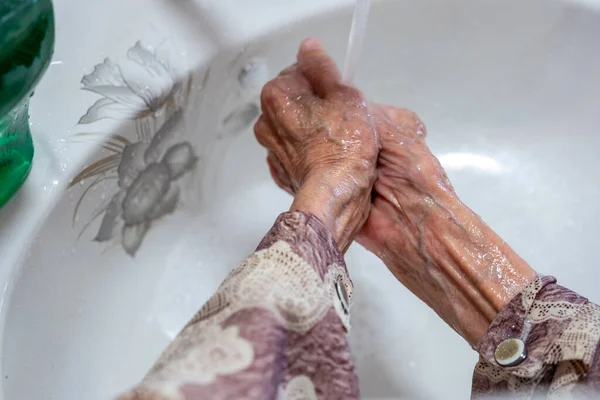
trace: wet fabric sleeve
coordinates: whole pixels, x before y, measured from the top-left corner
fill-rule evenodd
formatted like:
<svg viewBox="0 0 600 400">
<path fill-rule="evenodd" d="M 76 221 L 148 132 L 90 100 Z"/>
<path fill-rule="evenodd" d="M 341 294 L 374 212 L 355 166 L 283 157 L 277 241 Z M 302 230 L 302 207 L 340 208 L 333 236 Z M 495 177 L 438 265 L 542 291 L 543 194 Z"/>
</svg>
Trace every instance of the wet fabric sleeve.
<svg viewBox="0 0 600 400">
<path fill-rule="evenodd" d="M 343 258 L 327 229 L 316 217 L 299 212 L 283 213 L 260 244 L 257 251 L 231 272 L 213 296 L 193 318 L 164 352 L 158 361 L 139 385 L 119 398 L 125 400 L 264 399 L 268 398 L 289 399 L 358 399 L 358 384 L 346 337 L 349 326 L 348 308 L 353 289 Z"/>
<path fill-rule="evenodd" d="M 486 335 L 478 345 L 480 359 L 475 369 L 472 388 L 473 398 L 511 398 L 522 399 L 555 398 L 596 399 L 600 398 L 600 307 L 571 291 L 557 284 L 555 278 L 547 276 L 538 278 L 508 304 L 496 317 Z M 519 365 L 508 367 L 502 367 L 496 362 L 495 353 L 498 345 L 507 339 L 518 338 L 525 342 L 526 358 Z"/>
</svg>

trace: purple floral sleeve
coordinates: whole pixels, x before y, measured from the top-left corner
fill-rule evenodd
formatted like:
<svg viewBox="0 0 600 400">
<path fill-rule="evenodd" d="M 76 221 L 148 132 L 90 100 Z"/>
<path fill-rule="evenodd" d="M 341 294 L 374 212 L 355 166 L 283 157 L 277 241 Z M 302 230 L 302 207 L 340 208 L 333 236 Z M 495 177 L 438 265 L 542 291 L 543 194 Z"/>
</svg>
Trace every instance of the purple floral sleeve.
<svg viewBox="0 0 600 400">
<path fill-rule="evenodd" d="M 214 295 L 182 331 L 139 385 L 119 399 L 126 400 L 264 399 L 268 398 L 293 399 L 359 399 L 358 384 L 346 337 L 349 326 L 348 310 L 352 287 L 343 259 L 327 229 L 316 217 L 299 212 L 283 213 L 254 253 L 232 272 Z"/>
<path fill-rule="evenodd" d="M 478 349 L 481 356 L 474 373 L 473 382 L 473 398 L 491 397 L 528 399 L 535 398 L 589 398 L 600 399 L 600 351 L 598 351 L 600 339 L 600 307 L 571 291 L 556 284 L 556 279 L 552 277 L 539 277 L 509 303 L 497 316 L 490 327 L 487 335 L 479 342 Z M 525 343 L 526 358 L 517 365 L 502 368 L 496 360 L 496 350 L 503 341 L 516 338 Z"/>
</svg>

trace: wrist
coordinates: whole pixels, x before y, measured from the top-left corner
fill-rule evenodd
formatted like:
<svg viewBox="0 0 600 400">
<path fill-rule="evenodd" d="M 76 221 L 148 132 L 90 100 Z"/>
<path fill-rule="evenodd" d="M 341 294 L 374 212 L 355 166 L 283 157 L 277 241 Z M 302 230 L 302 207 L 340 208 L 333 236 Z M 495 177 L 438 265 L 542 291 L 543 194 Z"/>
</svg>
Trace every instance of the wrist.
<svg viewBox="0 0 600 400">
<path fill-rule="evenodd" d="M 395 209 L 402 218 L 396 218 L 397 223 L 382 252 L 387 265 L 400 280 L 408 280 L 407 286 L 426 302 L 448 323 L 473 345 L 486 333 L 490 323 L 506 304 L 537 276 L 528 264 L 522 259 L 473 212 L 460 201 L 454 192 L 439 188 L 428 192 L 426 198 L 412 195 L 406 191 L 396 194 L 401 208 Z M 403 276 L 407 265 L 411 265 L 410 270 L 420 270 L 421 274 L 415 283 Z M 411 247 L 415 249 L 411 254 L 407 249 Z"/>
<path fill-rule="evenodd" d="M 320 180 L 311 180 L 304 184 L 297 192 L 291 207 L 289 211 L 302 211 L 314 215 L 326 226 L 342 253 L 346 251 L 354 239 L 358 231 L 362 226 L 368 215 L 371 187 L 362 187 L 358 185 L 350 185 L 342 183 L 335 185 L 331 184 L 331 175 L 326 181 Z M 353 190 L 348 190 L 351 186 Z"/>
</svg>

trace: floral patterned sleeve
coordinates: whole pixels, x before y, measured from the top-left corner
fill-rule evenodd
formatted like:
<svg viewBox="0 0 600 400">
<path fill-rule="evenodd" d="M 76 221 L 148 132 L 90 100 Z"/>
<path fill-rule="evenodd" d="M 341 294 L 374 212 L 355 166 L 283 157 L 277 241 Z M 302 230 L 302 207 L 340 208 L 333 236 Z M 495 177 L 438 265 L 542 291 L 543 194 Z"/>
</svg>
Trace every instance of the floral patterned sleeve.
<svg viewBox="0 0 600 400">
<path fill-rule="evenodd" d="M 547 276 L 538 278 L 508 304 L 496 317 L 486 335 L 478 345 L 480 360 L 475 369 L 473 380 L 473 398 L 486 398 L 490 396 L 525 399 L 537 398 L 600 398 L 600 307 L 564 287 L 557 285 L 555 278 Z"/>
<path fill-rule="evenodd" d="M 288 399 L 358 399 L 358 384 L 346 337 L 349 326 L 348 310 L 352 287 L 343 259 L 327 229 L 316 217 L 299 212 L 283 213 L 260 244 L 257 250 L 230 274 L 214 295 L 193 318 L 163 354 L 141 383 L 119 399 L 127 400 L 262 399 L 271 398 Z"/>
</svg>

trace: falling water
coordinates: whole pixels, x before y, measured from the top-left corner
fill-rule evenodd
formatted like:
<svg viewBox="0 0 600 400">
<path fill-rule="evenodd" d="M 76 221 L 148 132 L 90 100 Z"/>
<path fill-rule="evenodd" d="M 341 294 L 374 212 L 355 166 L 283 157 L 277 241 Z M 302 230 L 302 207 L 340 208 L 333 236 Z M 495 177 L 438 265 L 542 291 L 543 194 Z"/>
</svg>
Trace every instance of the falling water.
<svg viewBox="0 0 600 400">
<path fill-rule="evenodd" d="M 346 83 L 350 84 L 353 82 L 356 70 L 363 44 L 364 38 L 366 34 L 366 30 L 370 8 L 370 0 L 357 0 L 354 12 L 352 24 L 349 36 L 348 44 L 344 69 L 343 78 Z"/>
</svg>

